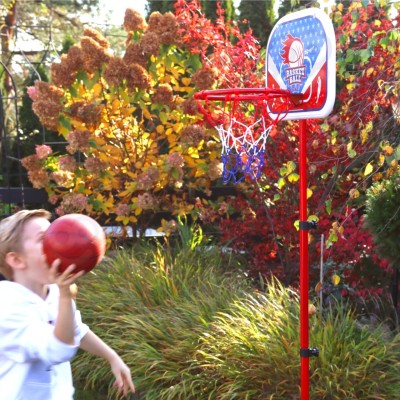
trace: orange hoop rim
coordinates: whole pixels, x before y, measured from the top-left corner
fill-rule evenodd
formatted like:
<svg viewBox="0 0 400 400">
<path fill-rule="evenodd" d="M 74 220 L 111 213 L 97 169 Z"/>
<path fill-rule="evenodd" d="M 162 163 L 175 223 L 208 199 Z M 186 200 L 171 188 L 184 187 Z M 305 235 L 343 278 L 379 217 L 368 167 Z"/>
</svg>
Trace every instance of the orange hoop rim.
<svg viewBox="0 0 400 400">
<path fill-rule="evenodd" d="M 282 89 L 276 89 L 266 87 L 268 88 L 231 88 L 199 91 L 194 94 L 195 100 L 228 101 L 266 101 L 281 97 L 285 97 L 290 98 L 293 103 L 297 105 L 304 95 L 300 93 L 293 93 L 288 90 Z"/>
<path fill-rule="evenodd" d="M 229 88 L 209 90 L 205 90 L 194 93 L 193 97 L 197 102 L 198 109 L 206 118 L 209 123 L 215 126 L 220 123 L 220 118 L 215 119 L 212 114 L 214 106 L 210 106 L 212 102 L 223 103 L 223 106 L 215 105 L 216 109 L 222 110 L 224 115 L 234 117 L 241 107 L 245 107 L 245 102 L 253 102 L 260 111 L 259 115 L 266 119 L 269 115 L 266 105 L 270 102 L 272 103 L 278 99 L 283 99 L 286 105 L 286 109 L 281 109 L 276 117 L 272 119 L 272 123 L 275 124 L 284 119 L 292 107 L 294 108 L 301 104 L 303 97 L 303 93 L 293 93 L 286 89 L 264 87 L 266 88 Z"/>
<path fill-rule="evenodd" d="M 290 109 L 300 103 L 304 95 L 294 94 L 288 90 L 277 88 L 266 88 L 231 88 L 199 91 L 193 95 L 199 110 L 204 116 L 206 121 L 217 130 L 221 140 L 221 158 L 223 166 L 222 182 L 227 183 L 232 179 L 236 182 L 241 181 L 247 175 L 256 178 L 260 176 L 264 162 L 264 156 L 266 141 L 272 128 L 287 115 Z M 268 103 L 274 103 L 281 98 L 283 107 L 275 118 L 271 118 L 268 112 Z M 254 108 L 247 107 L 253 102 Z"/>
</svg>

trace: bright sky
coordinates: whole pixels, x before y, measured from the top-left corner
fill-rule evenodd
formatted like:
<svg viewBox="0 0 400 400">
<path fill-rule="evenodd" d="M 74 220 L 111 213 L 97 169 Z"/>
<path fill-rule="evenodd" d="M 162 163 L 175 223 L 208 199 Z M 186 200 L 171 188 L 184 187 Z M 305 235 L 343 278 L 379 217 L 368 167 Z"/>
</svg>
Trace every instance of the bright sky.
<svg viewBox="0 0 400 400">
<path fill-rule="evenodd" d="M 132 8 L 140 12 L 145 16 L 145 10 L 146 0 L 102 0 L 104 3 L 108 4 L 115 19 L 122 23 L 124 18 L 125 10 L 128 8 Z M 118 1 L 118 7 L 114 7 L 117 2 Z"/>
<path fill-rule="evenodd" d="M 116 25 L 122 24 L 126 8 L 132 8 L 140 12 L 145 16 L 145 6 L 147 2 L 146 0 L 100 0 L 101 8 L 103 10 L 104 14 L 109 16 L 112 23 Z M 323 0 L 321 2 L 322 6 L 330 5 L 334 0 Z M 240 2 L 240 0 L 234 0 L 236 7 Z M 279 2 L 279 1 L 275 2 L 278 9 Z M 118 4 L 118 6 L 115 5 Z"/>
<path fill-rule="evenodd" d="M 111 21 L 116 24 L 122 24 L 126 8 L 132 8 L 140 12 L 145 16 L 145 6 L 147 2 L 146 0 L 100 0 L 101 8 L 105 14 L 110 16 Z M 235 5 L 240 4 L 240 0 L 234 0 Z M 114 6 L 118 1 L 118 7 Z"/>
<path fill-rule="evenodd" d="M 106 16 L 110 18 L 112 24 L 118 25 L 122 25 L 124 17 L 125 11 L 128 8 L 132 8 L 140 12 L 145 16 L 145 10 L 146 0 L 101 0 L 99 1 L 101 13 Z"/>
</svg>

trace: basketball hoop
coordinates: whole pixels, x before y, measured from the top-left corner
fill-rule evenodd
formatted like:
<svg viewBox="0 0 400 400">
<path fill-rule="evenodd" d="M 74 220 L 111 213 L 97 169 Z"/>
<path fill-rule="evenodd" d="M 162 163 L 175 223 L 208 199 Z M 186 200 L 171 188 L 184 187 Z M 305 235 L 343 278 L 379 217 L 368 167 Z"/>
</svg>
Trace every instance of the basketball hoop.
<svg viewBox="0 0 400 400">
<path fill-rule="evenodd" d="M 232 180 L 237 183 L 243 180 L 246 175 L 256 180 L 261 175 L 264 162 L 265 146 L 271 130 L 275 127 L 300 100 L 302 95 L 293 94 L 289 90 L 265 88 L 232 88 L 228 89 L 206 90 L 194 94 L 194 98 L 205 102 L 198 101 L 198 108 L 204 115 L 209 123 L 217 129 L 222 145 L 221 155 L 223 166 L 223 173 L 222 178 L 224 184 Z M 275 110 L 279 110 L 276 116 L 271 119 L 267 110 L 268 103 L 274 103 Z"/>
<path fill-rule="evenodd" d="M 266 142 L 272 130 L 279 121 L 300 120 L 299 129 L 299 167 L 300 267 L 300 342 L 301 400 L 309 400 L 309 357 L 318 355 L 318 349 L 309 347 L 309 322 L 308 233 L 312 225 L 308 223 L 307 211 L 307 137 L 306 120 L 310 118 L 324 118 L 331 113 L 336 97 L 336 40 L 332 22 L 326 13 L 318 8 L 309 8 L 286 15 L 276 23 L 269 37 L 266 53 L 266 88 L 238 88 L 202 91 L 195 94 L 194 98 L 198 101 L 198 107 L 209 123 L 217 128 L 222 144 L 223 180 L 225 184 L 232 179 L 237 183 L 247 175 L 256 180 L 261 174 L 264 163 Z"/>
</svg>

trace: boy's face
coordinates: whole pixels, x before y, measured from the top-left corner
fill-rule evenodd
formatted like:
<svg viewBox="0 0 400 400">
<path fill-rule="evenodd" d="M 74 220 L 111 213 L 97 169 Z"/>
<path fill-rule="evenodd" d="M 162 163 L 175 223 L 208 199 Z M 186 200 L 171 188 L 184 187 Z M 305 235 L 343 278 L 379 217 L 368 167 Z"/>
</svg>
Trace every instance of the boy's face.
<svg viewBox="0 0 400 400">
<path fill-rule="evenodd" d="M 26 267 L 25 272 L 31 282 L 35 282 L 39 284 L 48 284 L 50 279 L 49 268 L 43 250 L 43 239 L 45 231 L 49 228 L 50 222 L 44 218 L 38 217 L 34 217 L 26 222 L 21 239 L 22 239 L 22 248 L 20 253 Z"/>
</svg>

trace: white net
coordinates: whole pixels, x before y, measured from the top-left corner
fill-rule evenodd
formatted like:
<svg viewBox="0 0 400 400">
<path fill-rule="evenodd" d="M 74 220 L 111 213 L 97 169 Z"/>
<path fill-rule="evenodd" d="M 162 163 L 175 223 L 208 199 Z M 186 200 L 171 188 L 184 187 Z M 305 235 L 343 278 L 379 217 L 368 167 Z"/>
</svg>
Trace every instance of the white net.
<svg viewBox="0 0 400 400">
<path fill-rule="evenodd" d="M 243 121 L 239 121 L 233 116 L 227 124 L 215 125 L 221 139 L 222 149 L 221 153 L 223 166 L 223 182 L 226 183 L 232 180 L 236 183 L 241 181 L 247 176 L 256 179 L 260 176 L 264 162 L 265 150 L 268 137 L 274 125 L 275 124 L 267 123 L 265 116 L 261 116 L 248 126 Z"/>
<path fill-rule="evenodd" d="M 220 136 L 222 147 L 221 155 L 223 166 L 223 174 L 222 179 L 225 184 L 230 181 L 239 182 L 247 176 L 256 180 L 261 174 L 265 161 L 265 152 L 267 141 L 273 128 L 283 119 L 294 105 L 291 92 L 286 90 L 267 88 L 228 88 L 226 89 L 207 90 L 195 93 L 194 98 L 200 100 L 197 104 L 200 111 L 204 114 L 206 121 L 216 128 Z M 279 101 L 279 114 L 271 120 L 268 110 L 268 103 Z"/>
</svg>

